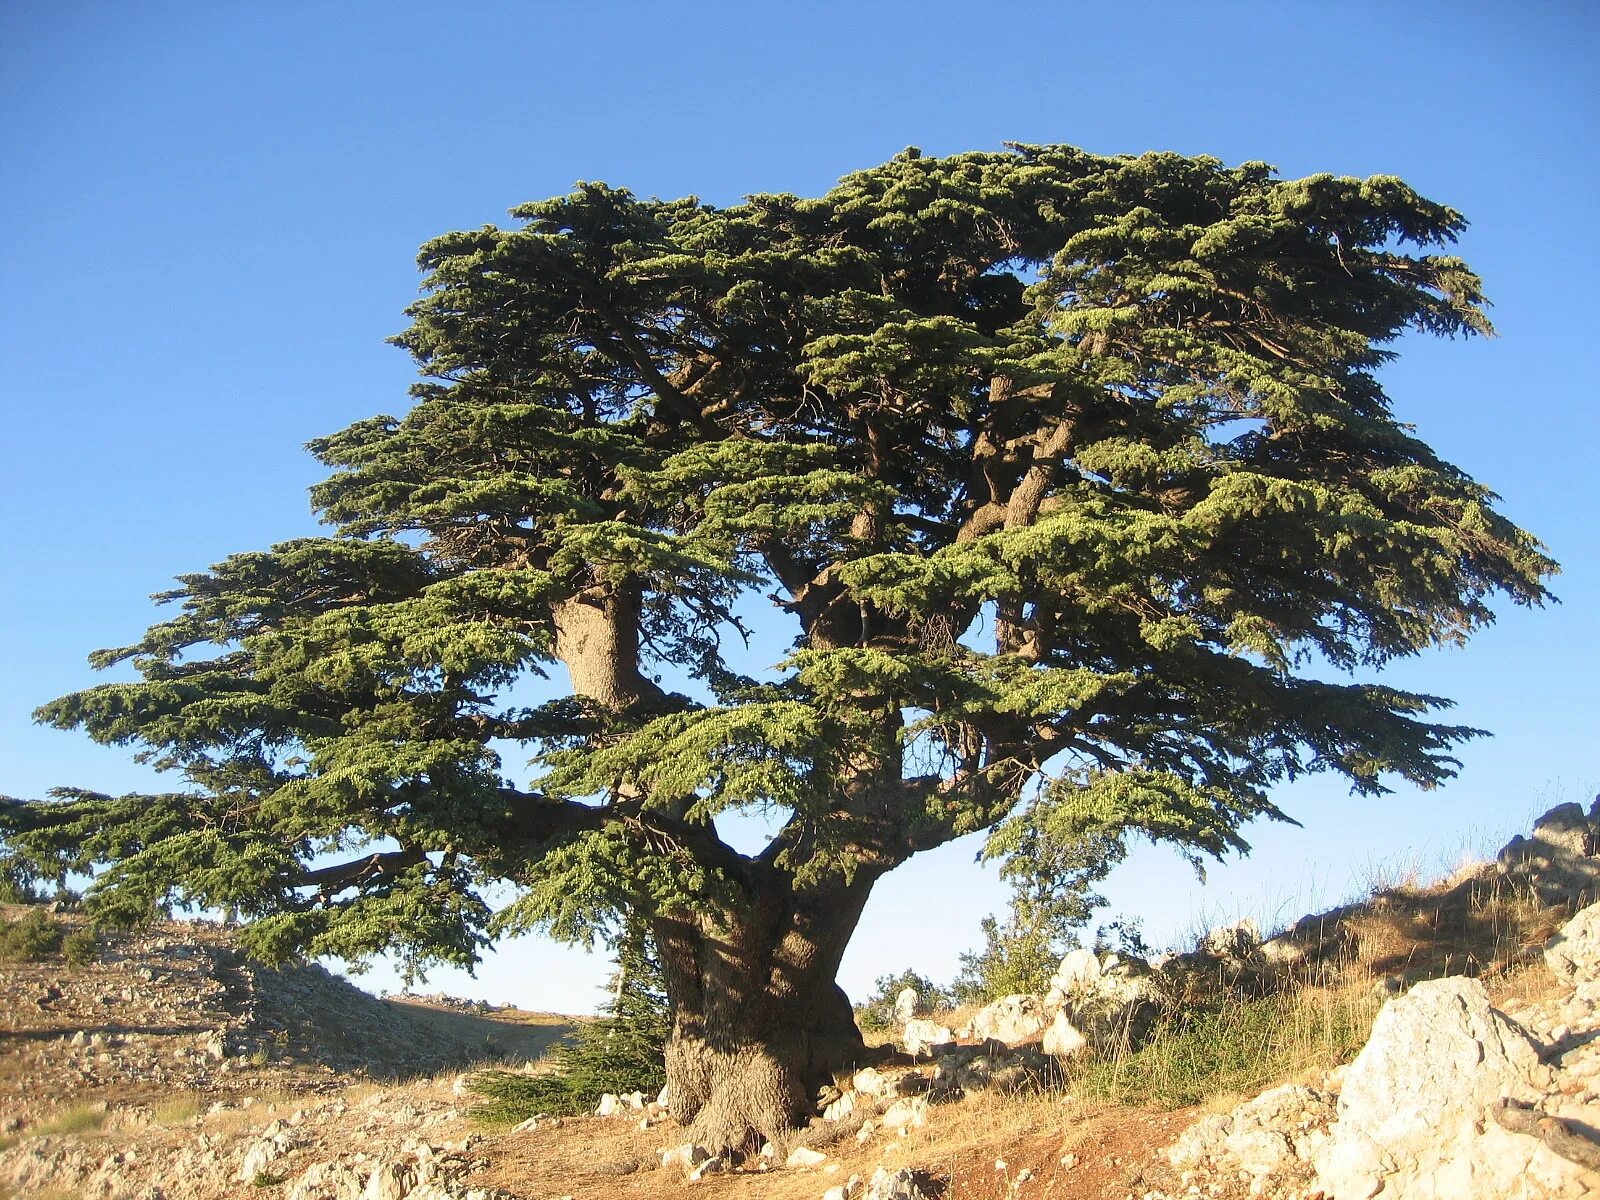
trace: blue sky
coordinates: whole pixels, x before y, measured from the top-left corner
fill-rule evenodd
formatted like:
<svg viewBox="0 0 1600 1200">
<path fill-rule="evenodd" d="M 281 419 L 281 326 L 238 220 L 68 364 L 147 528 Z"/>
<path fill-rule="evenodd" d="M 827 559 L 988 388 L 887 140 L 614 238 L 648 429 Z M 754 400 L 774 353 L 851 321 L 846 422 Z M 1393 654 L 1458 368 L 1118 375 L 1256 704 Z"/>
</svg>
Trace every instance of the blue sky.
<svg viewBox="0 0 1600 1200">
<path fill-rule="evenodd" d="M 30 724 L 36 704 L 96 680 L 85 653 L 132 640 L 156 614 L 146 595 L 228 554 L 315 530 L 303 490 L 320 475 L 301 444 L 360 417 L 404 407 L 410 362 L 384 343 L 416 289 L 415 248 L 441 231 L 506 220 L 505 209 L 596 178 L 649 194 L 729 202 L 750 191 L 814 192 L 913 143 L 935 154 L 1021 141 L 1072 143 L 1103 154 L 1161 149 L 1273 162 L 1285 173 L 1395 173 L 1473 221 L 1459 251 L 1485 277 L 1500 337 L 1463 344 L 1409 339 L 1386 379 L 1399 413 L 1447 456 L 1503 494 L 1505 511 L 1544 539 L 1564 566 L 1556 609 L 1511 612 L 1464 650 L 1428 655 L 1388 673 L 1396 684 L 1455 697 L 1454 719 L 1497 733 L 1465 749 L 1461 777 L 1437 792 L 1355 802 L 1327 780 L 1298 784 L 1277 798 L 1304 826 L 1252 830 L 1256 855 L 1211 872 L 1205 887 L 1169 852 L 1141 852 L 1110 881 L 1113 909 L 1143 915 L 1153 941 L 1240 911 L 1287 918 L 1358 888 L 1383 862 L 1442 861 L 1520 827 L 1545 806 L 1600 791 L 1600 621 L 1595 455 L 1600 429 L 1588 364 L 1597 341 L 1595 304 L 1599 17 L 1590 3 L 1369 3 L 899 4 L 81 3 L 0 5 L 0 248 L 8 277 L 0 295 L 0 454 L 0 792 L 33 796 L 58 783 L 121 791 L 148 783 L 126 754 Z M 842 972 L 853 995 L 905 964 L 945 978 L 1005 894 L 961 843 L 902 868 L 880 886 Z M 434 982 L 457 992 L 570 1011 L 591 1007 L 605 963 L 543 944 L 519 943 L 485 965 L 477 982 L 442 974 Z"/>
</svg>

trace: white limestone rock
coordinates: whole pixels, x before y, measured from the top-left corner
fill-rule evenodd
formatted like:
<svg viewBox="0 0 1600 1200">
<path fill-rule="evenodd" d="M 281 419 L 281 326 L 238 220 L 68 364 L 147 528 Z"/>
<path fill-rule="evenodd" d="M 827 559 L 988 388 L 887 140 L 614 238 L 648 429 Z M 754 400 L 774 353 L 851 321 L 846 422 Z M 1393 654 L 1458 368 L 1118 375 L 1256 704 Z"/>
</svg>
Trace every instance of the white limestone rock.
<svg viewBox="0 0 1600 1200">
<path fill-rule="evenodd" d="M 1484 986 L 1474 978 L 1454 977 L 1420 983 L 1379 1012 L 1370 1040 L 1348 1069 L 1330 1137 L 1314 1154 L 1318 1185 L 1339 1200 L 1363 1200 L 1381 1192 L 1385 1200 L 1455 1200 L 1467 1196 L 1514 1200 L 1577 1200 L 1600 1188 L 1600 1178 L 1552 1152 L 1542 1141 L 1501 1128 L 1489 1114 L 1503 1100 L 1532 1103 L 1543 1091 L 1533 1080 L 1545 1072 L 1537 1048 L 1521 1030 L 1490 1005 Z"/>
<path fill-rule="evenodd" d="M 917 1014 L 919 998 L 917 991 L 913 988 L 907 987 L 898 994 L 894 1006 L 894 1014 L 896 1023 L 903 1026 L 914 1019 Z"/>
<path fill-rule="evenodd" d="M 907 1053 L 915 1057 L 926 1054 L 935 1047 L 955 1041 L 955 1033 L 949 1028 L 934 1021 L 918 1018 L 906 1023 L 902 1036 L 902 1044 Z"/>
<path fill-rule="evenodd" d="M 1049 1022 L 1043 997 L 1031 994 L 1012 994 L 998 999 L 975 1014 L 963 1031 L 963 1036 L 984 1040 L 990 1039 L 1012 1046 L 1039 1035 Z"/>
<path fill-rule="evenodd" d="M 1544 961 L 1557 979 L 1571 986 L 1600 981 L 1600 902 L 1586 907 L 1563 926 L 1544 948 Z"/>
</svg>

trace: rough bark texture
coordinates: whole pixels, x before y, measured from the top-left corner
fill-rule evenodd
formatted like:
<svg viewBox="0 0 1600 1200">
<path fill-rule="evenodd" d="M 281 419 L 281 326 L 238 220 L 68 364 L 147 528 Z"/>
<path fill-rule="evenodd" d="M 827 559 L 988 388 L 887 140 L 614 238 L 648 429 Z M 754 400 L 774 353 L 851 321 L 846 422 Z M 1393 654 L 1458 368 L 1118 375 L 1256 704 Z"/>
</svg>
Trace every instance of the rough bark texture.
<svg viewBox="0 0 1600 1200">
<path fill-rule="evenodd" d="M 852 883 L 798 895 L 776 882 L 759 895 L 752 911 L 738 914 L 708 914 L 656 922 L 656 932 L 675 1013 L 665 1057 L 669 1091 L 674 1115 L 690 1125 L 691 1139 L 715 1151 L 750 1152 L 765 1138 L 781 1149 L 788 1134 L 814 1114 L 818 1093 L 842 1073 L 874 1059 L 858 1031 L 848 999 L 834 981 L 840 959 L 859 918 L 872 883 L 860 876 Z"/>
</svg>

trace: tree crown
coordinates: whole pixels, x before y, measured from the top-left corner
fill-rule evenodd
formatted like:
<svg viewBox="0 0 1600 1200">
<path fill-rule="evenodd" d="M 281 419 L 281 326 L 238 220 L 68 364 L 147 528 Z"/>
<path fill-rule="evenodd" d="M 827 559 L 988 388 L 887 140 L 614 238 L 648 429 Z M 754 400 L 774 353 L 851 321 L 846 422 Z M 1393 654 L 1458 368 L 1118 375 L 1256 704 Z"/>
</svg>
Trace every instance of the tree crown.
<svg viewBox="0 0 1600 1200">
<path fill-rule="evenodd" d="M 310 444 L 331 473 L 312 496 L 333 532 L 231 557 L 163 595 L 179 612 L 96 664 L 132 661 L 140 680 L 102 685 L 46 704 L 39 719 L 139 751 L 189 781 L 182 793 L 114 797 L 78 792 L 0 809 L 11 869 L 46 874 L 103 866 L 92 893 L 104 913 L 126 917 L 170 901 L 240 909 L 259 953 L 364 956 L 398 944 L 419 961 L 469 961 L 493 925 L 591 937 L 628 909 L 665 914 L 777 878 L 804 892 L 984 828 L 1013 875 L 1037 882 L 1085 870 L 1136 832 L 1204 857 L 1242 848 L 1241 826 L 1277 812 L 1268 789 L 1305 772 L 1334 771 L 1369 793 L 1391 775 L 1429 786 L 1452 773 L 1451 746 L 1476 732 L 1428 720 L 1443 699 L 1331 676 L 1460 640 L 1492 619 L 1491 598 L 1539 604 L 1554 566 L 1534 539 L 1495 511 L 1493 493 L 1435 455 L 1393 414 L 1377 373 L 1407 328 L 1445 335 L 1489 333 L 1479 280 L 1447 247 L 1465 221 L 1392 177 L 1278 179 L 1266 165 L 1164 154 L 1100 157 L 1065 146 L 1022 146 L 937 158 L 908 151 L 816 198 L 760 194 L 730 207 L 644 199 L 599 183 L 513 210 L 518 226 L 449 233 L 422 248 L 423 291 L 398 339 L 422 372 L 404 417 L 377 416 Z M 793 625 L 793 653 L 766 671 L 731 652 L 751 597 L 764 597 Z M 721 814 L 752 807 L 776 817 L 765 851 L 743 855 L 718 835 Z M 500 700 L 518 681 L 564 667 L 572 694 L 529 708 Z M 532 752 L 541 774 L 519 787 L 505 761 Z M 496 918 L 484 890 L 502 880 L 515 886 Z"/>
</svg>

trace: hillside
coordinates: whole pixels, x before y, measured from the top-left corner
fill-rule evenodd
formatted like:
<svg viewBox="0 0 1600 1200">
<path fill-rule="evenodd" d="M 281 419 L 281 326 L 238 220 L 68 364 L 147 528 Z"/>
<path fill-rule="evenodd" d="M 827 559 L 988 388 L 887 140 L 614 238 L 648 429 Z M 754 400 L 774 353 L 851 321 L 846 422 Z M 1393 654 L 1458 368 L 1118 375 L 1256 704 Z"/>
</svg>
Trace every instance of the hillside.
<svg viewBox="0 0 1600 1200">
<path fill-rule="evenodd" d="M 914 1014 L 899 1034 L 918 1054 L 840 1082 L 814 1124 L 765 1158 L 723 1163 L 684 1145 L 669 1109 L 639 1097 L 614 1102 L 614 1115 L 530 1120 L 512 1129 L 476 1124 L 463 1066 L 478 1061 L 530 1065 L 570 1026 L 548 1015 L 373 998 L 316 967 L 270 972 L 241 959 L 219 927 L 180 924 L 102 939 L 98 961 L 72 968 L 58 956 L 0 967 L 1 1180 L 17 1198 L 133 1200 L 536 1200 L 698 1196 L 745 1200 L 983 1200 L 1225 1197 L 1533 1200 L 1600 1196 L 1600 1015 L 1600 801 L 1593 810 L 1562 805 L 1490 862 L 1427 886 L 1394 887 L 1262 938 L 1247 922 L 1212 932 L 1191 952 L 1151 963 L 1078 951 L 1066 959 L 1049 996 L 1008 996 L 977 1012 Z"/>
</svg>

